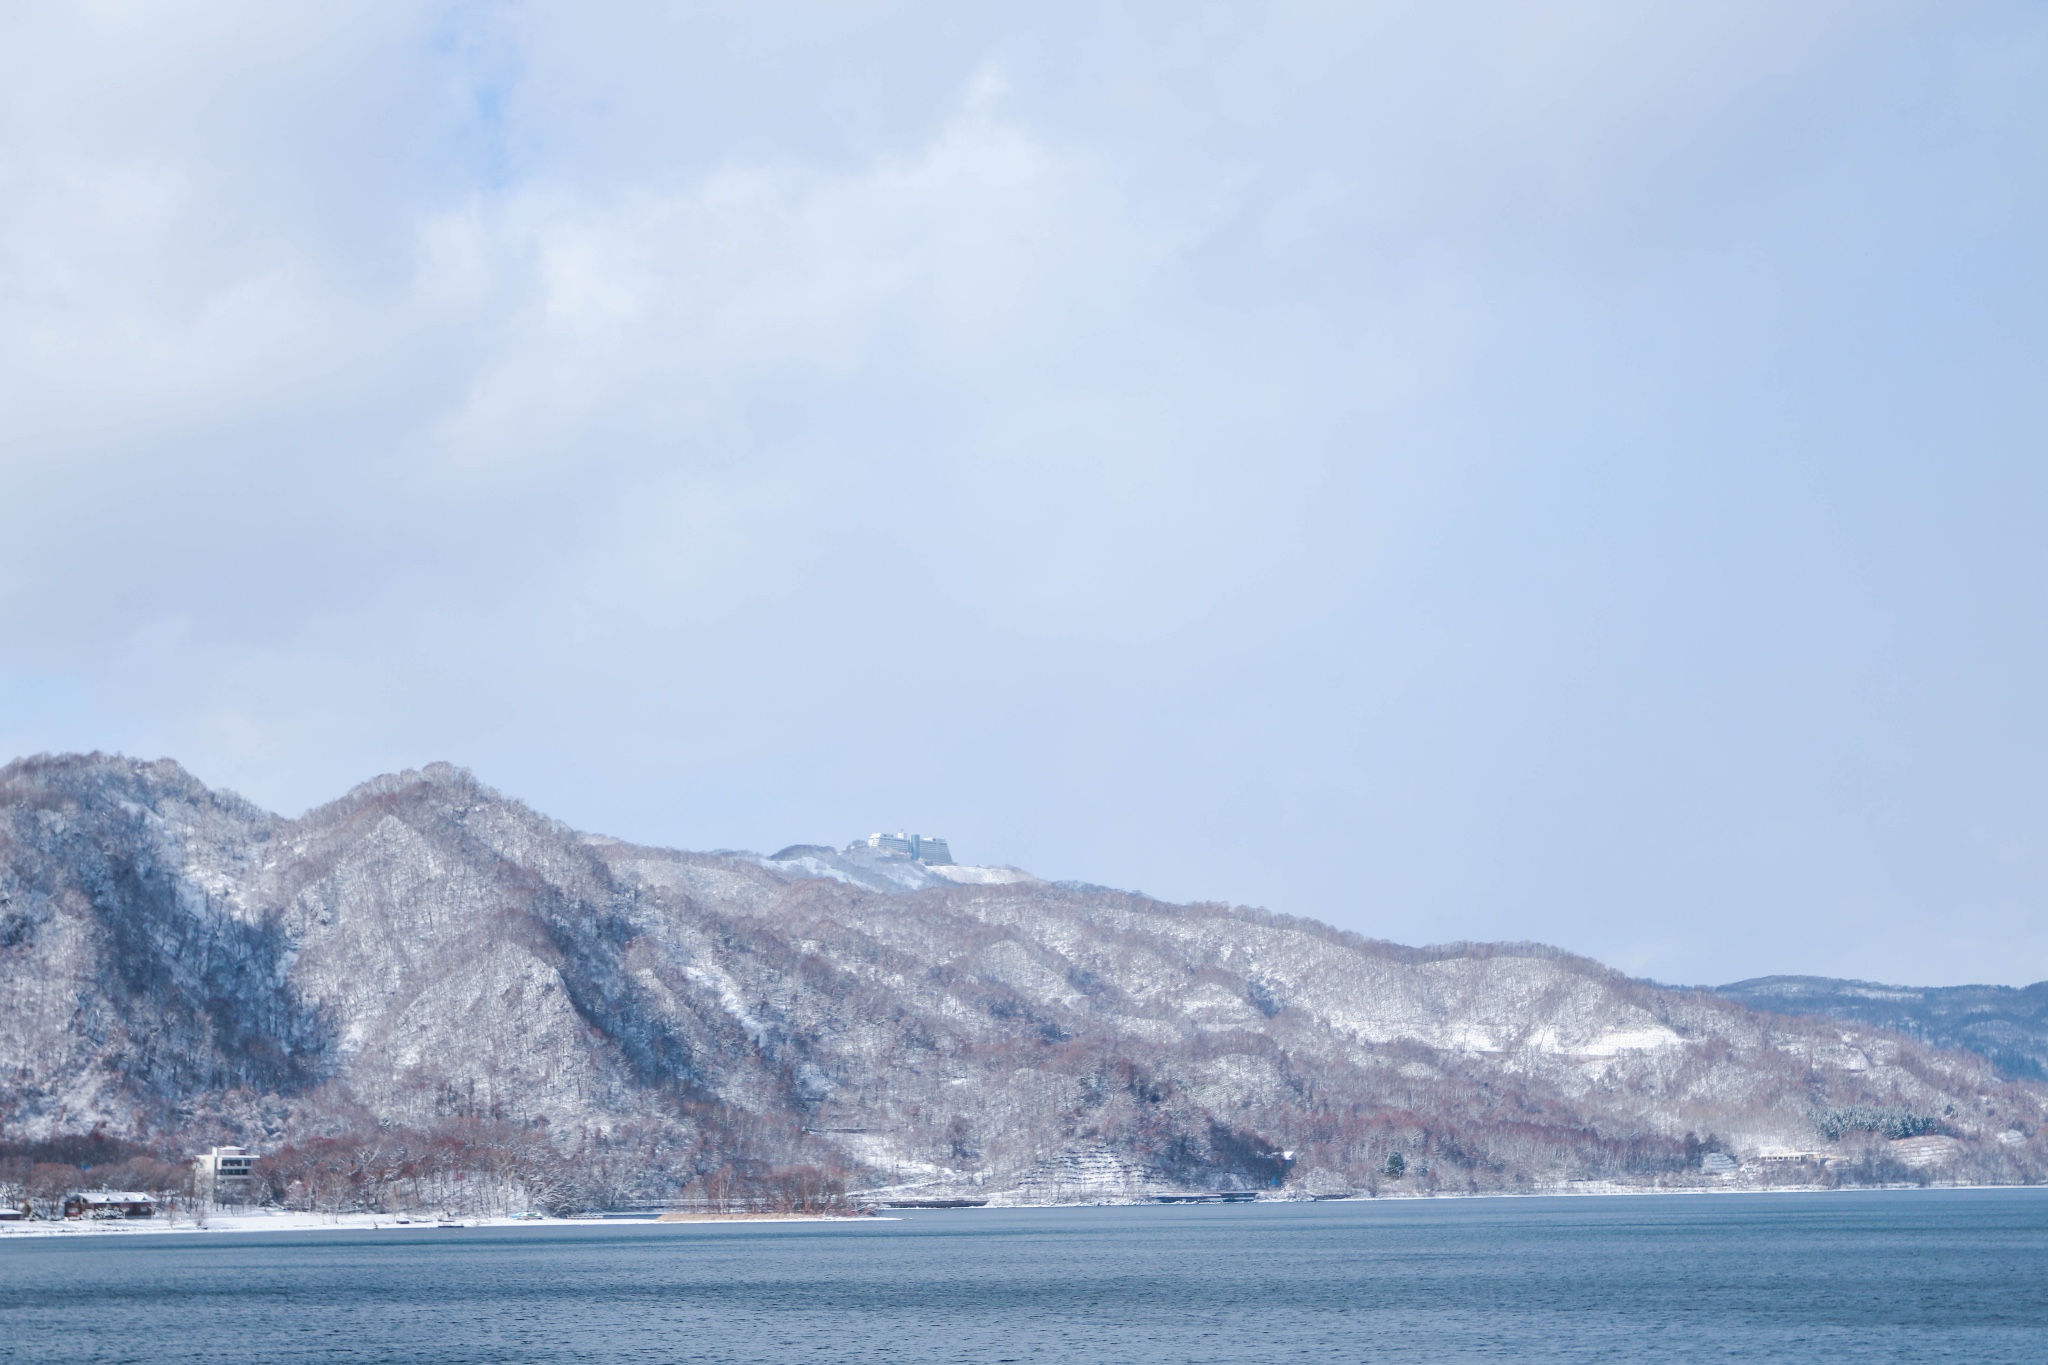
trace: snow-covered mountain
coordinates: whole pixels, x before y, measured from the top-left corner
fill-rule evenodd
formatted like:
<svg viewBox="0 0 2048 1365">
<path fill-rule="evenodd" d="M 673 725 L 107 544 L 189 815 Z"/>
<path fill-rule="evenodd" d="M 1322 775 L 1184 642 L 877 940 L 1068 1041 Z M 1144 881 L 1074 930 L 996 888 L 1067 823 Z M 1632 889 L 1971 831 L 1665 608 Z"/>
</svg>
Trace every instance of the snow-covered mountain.
<svg viewBox="0 0 2048 1365">
<path fill-rule="evenodd" d="M 660 850 L 569 830 L 445 765 L 378 778 L 293 821 L 201 784 L 175 764 L 91 755 L 22 760 L 0 770 L 0 1137 L 79 1132 L 237 1137 L 265 1146 L 369 1126 L 489 1123 L 535 1133 L 621 1191 L 666 1192 L 708 1173 L 830 1165 L 857 1186 L 919 1197 L 1031 1198 L 1255 1185 L 1321 1194 L 1364 1188 L 1532 1188 L 1568 1180 L 1885 1179 L 1910 1174 L 2032 1181 L 2048 1173 L 2047 1090 L 2000 1077 L 1983 1058 L 1832 1018 L 1771 1015 L 1706 992 L 1660 988 L 1535 944 L 1405 948 L 1280 915 L 1042 881 L 1014 869 L 936 866 L 807 844 L 763 855 Z"/>
</svg>

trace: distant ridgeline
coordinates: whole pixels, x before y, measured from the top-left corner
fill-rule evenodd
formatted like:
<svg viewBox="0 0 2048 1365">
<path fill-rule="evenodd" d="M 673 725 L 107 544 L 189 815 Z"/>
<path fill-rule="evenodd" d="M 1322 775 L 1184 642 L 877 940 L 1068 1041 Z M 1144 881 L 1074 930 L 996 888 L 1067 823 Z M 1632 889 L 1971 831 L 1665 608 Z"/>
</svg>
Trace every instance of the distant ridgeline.
<svg viewBox="0 0 2048 1365">
<path fill-rule="evenodd" d="M 2003 1075 L 2017 1079 L 2048 1079 L 2048 981 L 2022 987 L 1971 985 L 1948 987 L 1910 987 L 1806 976 L 1768 976 L 1714 988 L 1714 994 L 1760 1009 L 1791 1015 L 1829 1015 L 1899 1032 L 1938 1047 L 1965 1049 L 1988 1057 Z"/>
</svg>

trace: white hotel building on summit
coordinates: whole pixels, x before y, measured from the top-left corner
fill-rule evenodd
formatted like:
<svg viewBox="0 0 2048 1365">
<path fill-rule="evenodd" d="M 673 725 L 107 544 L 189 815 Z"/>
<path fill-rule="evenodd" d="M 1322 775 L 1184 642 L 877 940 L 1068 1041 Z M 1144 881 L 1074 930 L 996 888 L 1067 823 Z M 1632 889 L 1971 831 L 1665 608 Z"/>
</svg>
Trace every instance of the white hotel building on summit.
<svg viewBox="0 0 2048 1365">
<path fill-rule="evenodd" d="M 905 856 L 927 865 L 952 865 L 954 861 L 945 839 L 902 832 L 891 835 L 878 832 L 872 834 L 855 848 L 863 846 L 880 853 Z"/>
</svg>

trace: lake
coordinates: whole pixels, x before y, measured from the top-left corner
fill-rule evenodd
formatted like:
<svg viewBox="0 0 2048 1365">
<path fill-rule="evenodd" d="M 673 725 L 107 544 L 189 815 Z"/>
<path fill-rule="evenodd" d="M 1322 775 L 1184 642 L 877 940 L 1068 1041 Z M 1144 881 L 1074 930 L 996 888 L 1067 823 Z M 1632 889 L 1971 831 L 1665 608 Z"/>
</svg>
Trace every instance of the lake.
<svg viewBox="0 0 2048 1365">
<path fill-rule="evenodd" d="M 2048 1190 L 1447 1200 L 907 1213 L 899 1220 L 820 1224 L 701 1224 L 0 1239 L 0 1360 L 30 1362 L 802 1362 L 1797 1361 L 2048 1362 Z"/>
</svg>

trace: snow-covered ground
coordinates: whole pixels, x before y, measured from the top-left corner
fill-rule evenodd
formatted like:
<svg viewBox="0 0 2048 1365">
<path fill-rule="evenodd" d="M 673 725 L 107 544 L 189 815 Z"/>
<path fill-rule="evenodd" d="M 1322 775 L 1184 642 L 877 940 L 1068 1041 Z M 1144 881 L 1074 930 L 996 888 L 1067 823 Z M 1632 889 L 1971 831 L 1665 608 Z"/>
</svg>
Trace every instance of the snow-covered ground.
<svg viewBox="0 0 2048 1365">
<path fill-rule="evenodd" d="M 637 1226 L 684 1223 L 871 1221 L 867 1216 L 771 1215 L 707 1215 L 557 1218 L 537 1215 L 446 1218 L 376 1214 L 320 1214 L 277 1211 L 257 1211 L 231 1214 L 209 1214 L 201 1222 L 184 1215 L 131 1219 L 85 1219 L 0 1222 L 0 1238 L 23 1237 L 331 1231 L 384 1231 L 410 1233 L 455 1229 L 490 1228 Z"/>
</svg>

